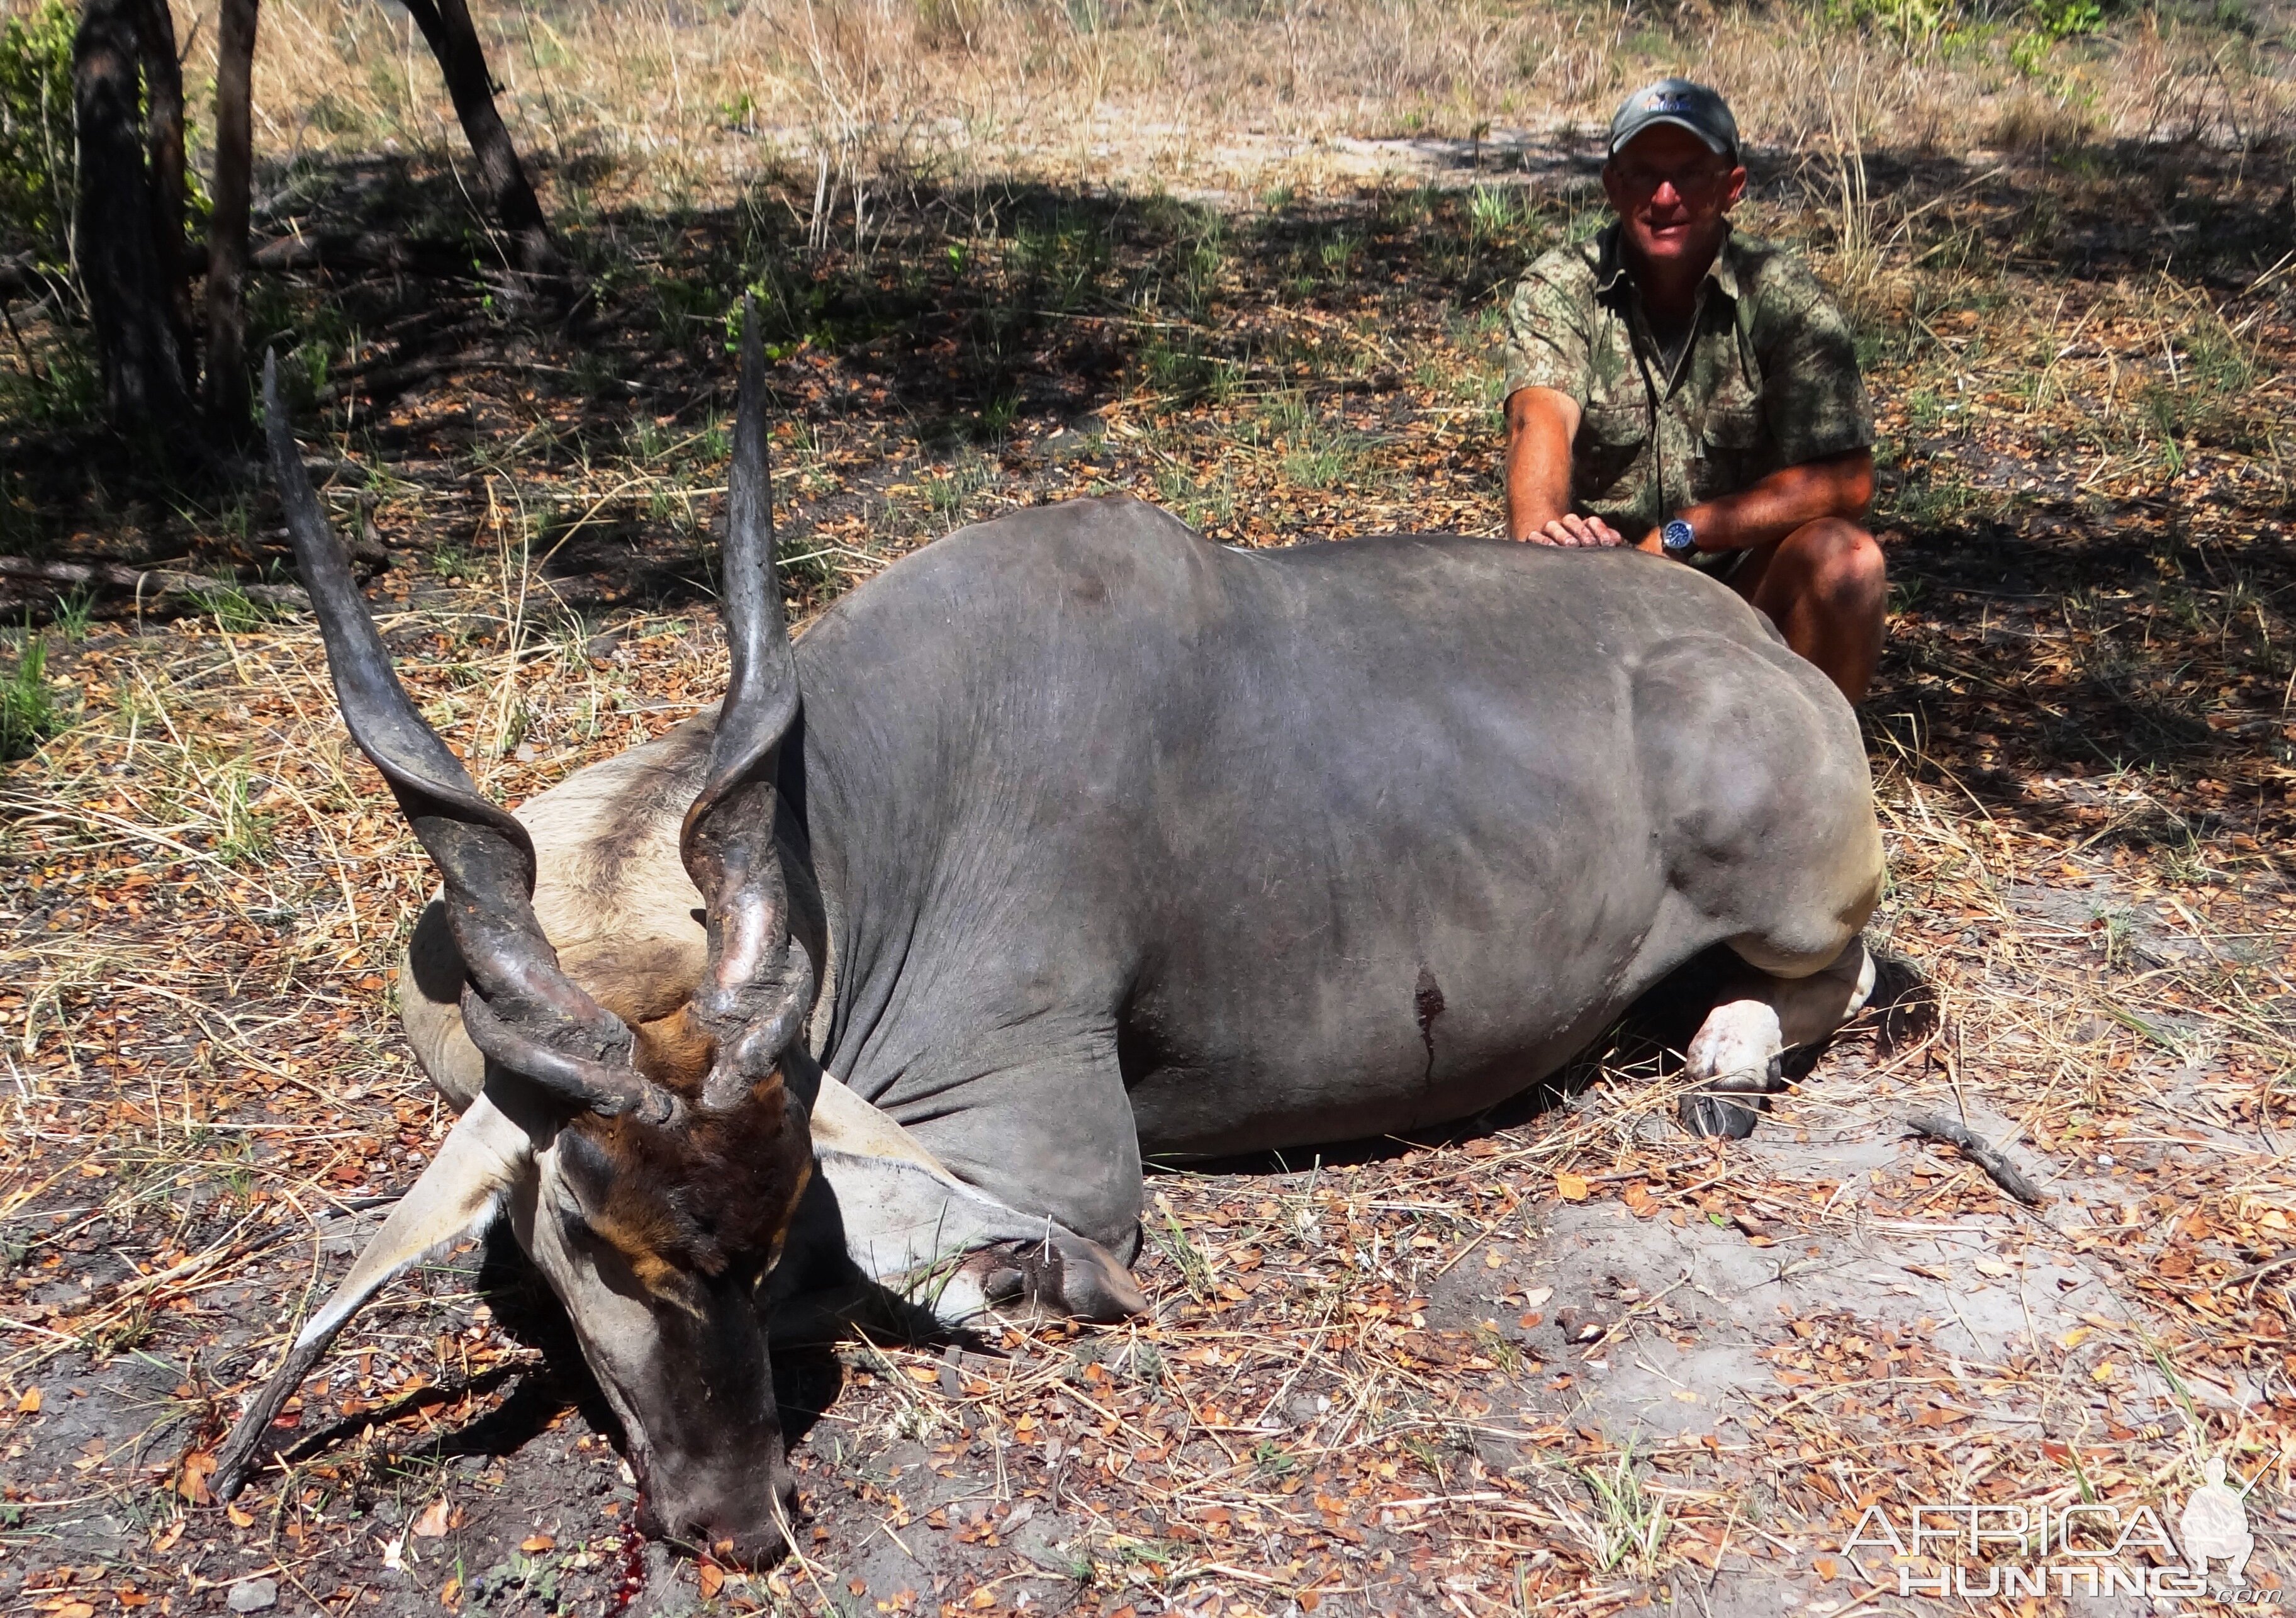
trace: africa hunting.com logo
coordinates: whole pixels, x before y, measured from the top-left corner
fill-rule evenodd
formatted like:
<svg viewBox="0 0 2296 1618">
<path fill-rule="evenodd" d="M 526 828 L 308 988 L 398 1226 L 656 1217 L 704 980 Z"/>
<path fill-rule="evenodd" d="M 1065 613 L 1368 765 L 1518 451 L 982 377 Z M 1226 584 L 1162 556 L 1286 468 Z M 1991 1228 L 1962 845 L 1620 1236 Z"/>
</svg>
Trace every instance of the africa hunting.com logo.
<svg viewBox="0 0 2296 1618">
<path fill-rule="evenodd" d="M 1915 1506 L 1896 1514 L 1879 1503 L 1867 1507 L 1841 1553 L 1887 1552 L 1896 1565 L 1898 1595 L 1964 1598 L 2124 1595 L 2152 1597 L 2215 1594 L 2236 1600 L 2269 1601 L 2273 1592 L 2243 1588 L 2244 1574 L 2257 1543 L 2247 1520 L 2245 1491 L 2226 1485 L 2224 1458 L 2211 1456 L 2204 1466 L 2204 1482 L 2178 1513 L 2176 1540 L 2151 1506 L 2089 1501 L 2060 1506 L 1963 1503 Z M 2214 1563 L 2224 1563 L 2221 1580 L 2212 1588 L 2209 1573 Z M 1926 1558 L 1937 1571 L 1922 1573 L 1912 1565 Z"/>
</svg>

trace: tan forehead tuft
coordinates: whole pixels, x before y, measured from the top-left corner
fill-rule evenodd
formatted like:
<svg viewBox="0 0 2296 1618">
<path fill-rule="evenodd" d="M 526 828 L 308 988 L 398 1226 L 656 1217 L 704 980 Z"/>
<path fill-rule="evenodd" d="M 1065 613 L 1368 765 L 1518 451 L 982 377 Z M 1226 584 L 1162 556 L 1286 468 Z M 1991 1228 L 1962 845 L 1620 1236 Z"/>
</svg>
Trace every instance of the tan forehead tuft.
<svg viewBox="0 0 2296 1618">
<path fill-rule="evenodd" d="M 668 1014 L 636 1025 L 637 1046 L 633 1056 L 639 1071 L 656 1083 L 689 1097 L 698 1095 L 714 1054 L 714 1045 L 692 1015 L 689 1007 L 682 1002 Z"/>
</svg>

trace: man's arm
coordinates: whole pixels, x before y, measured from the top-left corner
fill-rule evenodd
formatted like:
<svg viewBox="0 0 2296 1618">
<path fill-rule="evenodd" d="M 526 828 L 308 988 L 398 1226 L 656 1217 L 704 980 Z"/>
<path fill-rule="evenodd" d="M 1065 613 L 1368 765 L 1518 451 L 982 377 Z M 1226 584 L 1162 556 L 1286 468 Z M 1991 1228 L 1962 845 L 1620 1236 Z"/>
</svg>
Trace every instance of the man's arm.
<svg viewBox="0 0 2296 1618">
<path fill-rule="evenodd" d="M 1570 512 L 1571 446 L 1582 413 L 1577 400 L 1559 390 L 1534 386 L 1519 389 L 1507 398 L 1505 407 L 1506 434 L 1505 476 L 1508 537 L 1516 540 L 1569 546 L 1616 546 L 1622 538 L 1599 518 L 1580 518 Z"/>
<path fill-rule="evenodd" d="M 1832 516 L 1863 524 L 1870 508 L 1874 483 L 1872 450 L 1861 448 L 1781 469 L 1738 492 L 1693 505 L 1677 513 L 1692 525 L 1699 551 L 1718 551 L 1748 548 L 1775 542 L 1809 522 Z M 1643 548 L 1656 550 L 1658 536 L 1654 530 Z M 1511 514 L 1513 483 L 1509 480 Z M 1512 423 L 1513 400 L 1508 401 Z"/>
</svg>

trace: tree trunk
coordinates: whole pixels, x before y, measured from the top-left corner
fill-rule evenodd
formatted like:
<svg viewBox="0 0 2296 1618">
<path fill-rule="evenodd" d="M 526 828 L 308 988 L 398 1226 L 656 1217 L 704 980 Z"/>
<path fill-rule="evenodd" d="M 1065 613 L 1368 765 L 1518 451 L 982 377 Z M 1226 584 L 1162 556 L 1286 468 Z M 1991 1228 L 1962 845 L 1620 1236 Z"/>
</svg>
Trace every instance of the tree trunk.
<svg viewBox="0 0 2296 1618">
<path fill-rule="evenodd" d="M 403 0 L 441 68 L 452 102 L 479 166 L 481 182 L 501 226 L 512 239 L 513 261 L 518 268 L 537 275 L 557 275 L 562 267 L 537 200 L 494 102 L 494 83 L 464 0 Z"/>
<path fill-rule="evenodd" d="M 119 426 L 176 431 L 190 423 L 186 331 L 179 317 L 182 298 L 182 175 L 178 166 L 171 186 L 163 173 L 167 152 L 181 155 L 180 79 L 171 47 L 164 68 L 147 62 L 146 51 L 155 37 L 151 8 L 165 0 L 85 0 L 74 43 L 74 99 L 78 145 L 76 251 L 97 341 L 108 414 Z M 173 133 L 167 131 L 169 81 L 175 83 Z M 171 198 L 175 225 L 171 238 L 165 226 Z M 151 157 L 160 157 L 163 174 L 154 177 Z M 144 116 L 147 79 L 152 117 Z"/>
<path fill-rule="evenodd" d="M 215 120 L 216 154 L 205 304 L 207 348 L 204 401 L 210 424 L 225 436 L 241 438 L 249 425 L 250 404 L 245 351 L 243 284 L 248 266 L 251 152 L 251 62 L 257 37 L 259 0 L 220 0 Z"/>
<path fill-rule="evenodd" d="M 193 314 L 186 248 L 188 185 L 185 152 L 184 95 L 179 57 L 168 0 L 144 0 L 137 22 L 142 36 L 147 162 L 150 178 L 151 232 L 161 274 L 169 291 L 169 318 L 177 335 L 184 389 L 187 398 L 197 383 L 197 355 L 193 344 Z"/>
</svg>

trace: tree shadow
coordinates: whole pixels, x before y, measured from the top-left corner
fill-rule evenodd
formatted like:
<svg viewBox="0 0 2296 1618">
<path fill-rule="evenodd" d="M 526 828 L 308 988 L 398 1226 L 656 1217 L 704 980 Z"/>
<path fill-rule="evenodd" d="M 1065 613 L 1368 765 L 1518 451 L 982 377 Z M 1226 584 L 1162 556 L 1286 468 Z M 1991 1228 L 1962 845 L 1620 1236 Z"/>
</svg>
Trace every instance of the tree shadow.
<svg viewBox="0 0 2296 1618">
<path fill-rule="evenodd" d="M 1435 446 L 1448 479 L 1484 478 L 1497 431 L 1456 442 L 1457 398 L 1398 374 L 1409 353 L 1487 390 L 1495 303 L 1538 252 L 1593 226 L 1587 150 L 1498 144 L 1465 154 L 1462 180 L 1221 209 L 1195 201 L 1041 184 L 905 179 L 858 241 L 808 242 L 810 175 L 763 171 L 739 201 L 718 208 L 606 208 L 566 233 L 591 291 L 570 321 L 512 303 L 448 170 L 400 157 L 306 160 L 258 187 L 290 199 L 270 221 L 278 267 L 258 278 L 250 343 L 280 349 L 299 425 L 339 497 L 366 488 L 381 502 L 376 555 L 419 580 L 512 493 L 613 463 L 651 494 L 537 519 L 533 551 L 561 604 L 575 613 L 690 608 L 712 597 L 710 522 L 732 397 L 731 323 L 752 290 L 771 350 L 775 414 L 803 452 L 839 468 L 786 523 L 790 589 L 805 609 L 844 587 L 808 542 L 857 530 L 880 563 L 939 532 L 972 466 L 994 471 L 1001 495 L 1025 501 L 1092 480 L 1218 489 L 1219 444 L 1255 411 L 1367 423 L 1403 463 Z M 2157 455 L 2164 468 L 2210 442 L 2260 456 L 2245 353 L 2182 364 L 2136 344 L 2118 363 L 2142 383 L 2143 410 L 2051 443 L 1914 412 L 1885 444 L 1882 513 L 1903 605 L 1866 717 L 1876 752 L 2038 830 L 2094 832 L 2094 805 L 2035 792 L 2037 777 L 2140 772 L 2169 784 L 2230 783 L 2220 805 L 2187 797 L 2108 836 L 2171 839 L 2258 820 L 2254 790 L 2285 751 L 2260 697 L 2227 725 L 2195 698 L 2285 681 L 2295 564 L 2275 546 L 2232 542 L 2285 516 L 2285 480 L 2161 476 L 2148 493 L 2102 495 L 2083 480 L 2096 454 Z M 1906 259 L 1955 268 L 1909 304 L 1865 316 L 1883 366 L 1917 386 L 1938 355 L 1970 356 L 2036 284 L 2078 302 L 2171 265 L 2184 284 L 2237 292 L 2283 252 L 2290 196 L 2234 152 L 2122 141 L 1978 162 L 1904 150 L 1866 154 L 1878 220 L 1906 220 Z M 29 423 L 0 433 L 0 489 L 12 550 L 138 552 L 243 578 L 275 577 L 285 563 L 274 495 L 263 485 L 184 492 L 138 482 L 134 457 L 89 434 Z M 1757 180 L 1774 209 L 1827 203 L 1829 180 L 1794 153 L 1760 155 Z M 2236 591 L 2261 614 L 2248 630 L 2222 612 L 2166 633 L 2192 600 Z M 1099 432 L 1111 406 L 1168 436 L 1148 446 Z M 46 610 L 56 594 L 17 589 L 0 611 Z M 2074 653 L 2065 668 L 2036 669 L 2041 640 Z M 578 158 L 563 178 L 594 184 L 596 160 Z"/>
</svg>

